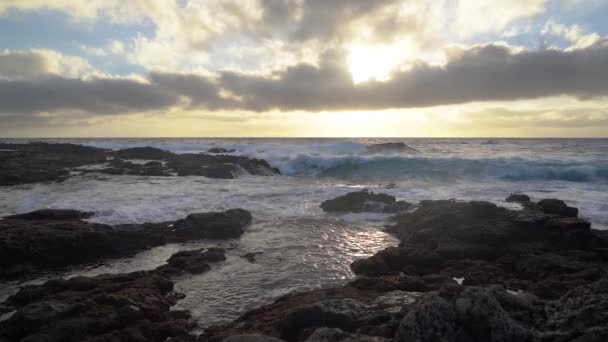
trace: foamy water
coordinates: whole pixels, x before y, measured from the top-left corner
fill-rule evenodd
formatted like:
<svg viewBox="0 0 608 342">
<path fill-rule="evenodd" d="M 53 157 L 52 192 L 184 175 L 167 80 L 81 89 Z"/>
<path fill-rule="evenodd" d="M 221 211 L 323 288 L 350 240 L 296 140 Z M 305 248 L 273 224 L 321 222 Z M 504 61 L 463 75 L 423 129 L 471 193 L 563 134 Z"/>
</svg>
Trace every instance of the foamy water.
<svg viewBox="0 0 608 342">
<path fill-rule="evenodd" d="M 193 212 L 213 211 L 239 207 L 252 211 L 255 220 L 242 238 L 219 243 L 228 250 L 227 261 L 215 265 L 209 273 L 177 279 L 177 289 L 188 295 L 177 306 L 190 310 L 204 325 L 234 318 L 247 309 L 266 303 L 285 293 L 343 282 L 352 277 L 348 264 L 354 260 L 396 243 L 392 237 L 382 231 L 388 215 L 372 214 L 335 215 L 322 212 L 318 206 L 322 201 L 362 188 L 385 192 L 411 202 L 427 199 L 444 199 L 449 198 L 485 200 L 508 206 L 503 200 L 511 192 L 522 191 L 537 199 L 552 197 L 561 198 L 580 208 L 582 216 L 592 221 L 594 228 L 608 229 L 608 140 L 403 139 L 412 149 L 402 153 L 368 154 L 366 144 L 385 141 L 376 139 L 95 139 L 67 141 L 111 149 L 139 146 L 154 146 L 178 153 L 206 151 L 210 147 L 235 148 L 238 154 L 265 159 L 282 170 L 283 175 L 270 177 L 245 176 L 232 180 L 209 179 L 202 177 L 160 177 L 114 176 L 89 174 L 75 176 L 62 183 L 38 184 L 3 187 L 0 196 L 0 216 L 45 208 L 71 208 L 96 212 L 93 221 L 112 224 L 174 220 Z M 177 250 L 216 245 L 218 242 L 202 241 L 184 245 L 170 245 L 143 252 L 134 257 L 75 269 L 54 276 L 125 272 L 156 267 Z M 262 252 L 253 264 L 240 257 L 247 252 Z M 17 283 L 2 284 L 2 296 L 15 291 Z"/>
</svg>

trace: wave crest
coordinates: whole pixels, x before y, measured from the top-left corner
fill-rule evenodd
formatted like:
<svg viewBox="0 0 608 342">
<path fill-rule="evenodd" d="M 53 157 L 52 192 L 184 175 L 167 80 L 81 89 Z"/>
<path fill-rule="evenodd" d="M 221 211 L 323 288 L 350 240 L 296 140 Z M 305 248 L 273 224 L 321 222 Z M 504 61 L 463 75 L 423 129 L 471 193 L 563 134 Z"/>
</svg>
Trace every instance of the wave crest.
<svg viewBox="0 0 608 342">
<path fill-rule="evenodd" d="M 281 161 L 279 166 L 283 174 L 295 176 L 308 176 L 331 177 L 346 179 L 388 180 L 393 179 L 443 179 L 474 178 L 485 177 L 512 180 L 555 180 L 579 182 L 602 180 L 608 180 L 608 162 L 603 160 L 587 161 L 583 164 L 574 162 L 569 162 L 545 160 L 541 161 L 517 158 L 483 159 L 449 158 L 439 158 L 399 156 L 346 156 L 324 157 L 304 155 L 300 155 L 295 158 Z"/>
</svg>

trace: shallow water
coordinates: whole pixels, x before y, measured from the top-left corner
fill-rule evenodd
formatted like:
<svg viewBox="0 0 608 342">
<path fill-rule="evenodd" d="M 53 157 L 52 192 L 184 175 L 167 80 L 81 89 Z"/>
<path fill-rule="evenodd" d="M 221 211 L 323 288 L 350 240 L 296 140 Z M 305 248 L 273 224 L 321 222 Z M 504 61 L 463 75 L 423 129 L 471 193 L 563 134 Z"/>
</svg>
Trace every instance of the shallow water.
<svg viewBox="0 0 608 342">
<path fill-rule="evenodd" d="M 385 192 L 411 202 L 427 199 L 444 199 L 449 198 L 487 200 L 507 207 L 517 207 L 502 200 L 511 192 L 522 191 L 537 199 L 552 197 L 564 199 L 581 210 L 581 216 L 592 221 L 595 228 L 608 229 L 608 140 L 548 140 L 410 139 L 404 141 L 419 152 L 368 155 L 364 144 L 379 140 L 300 139 L 296 140 L 216 139 L 111 139 L 71 141 L 109 148 L 117 148 L 152 145 L 177 152 L 203 151 L 212 146 L 235 148 L 240 154 L 267 159 L 275 166 L 279 166 L 284 175 L 269 177 L 244 176 L 233 180 L 208 179 L 203 177 L 149 177 L 84 174 L 75 176 L 61 183 L 25 185 L 2 188 L 0 195 L 0 216 L 45 208 L 70 208 L 96 212 L 91 221 L 113 224 L 175 220 L 194 212 L 205 212 L 240 207 L 252 212 L 255 220 L 242 238 L 218 243 L 227 250 L 227 261 L 216 264 L 206 274 L 177 278 L 176 289 L 188 295 L 176 307 L 190 310 L 203 326 L 235 318 L 248 309 L 267 303 L 288 292 L 342 283 L 353 276 L 349 269 L 350 262 L 397 243 L 381 229 L 389 216 L 380 214 L 357 214 L 339 215 L 323 213 L 318 205 L 323 201 L 362 188 Z M 49 276 L 67 276 L 125 272 L 158 267 L 177 250 L 218 245 L 215 240 L 185 244 L 161 246 L 129 258 L 74 269 Z M 24 284 L 7 283 L 0 285 L 0 297 L 5 297 Z M 247 252 L 261 252 L 254 264 L 240 257 Z M 40 283 L 49 277 L 33 280 Z"/>
</svg>

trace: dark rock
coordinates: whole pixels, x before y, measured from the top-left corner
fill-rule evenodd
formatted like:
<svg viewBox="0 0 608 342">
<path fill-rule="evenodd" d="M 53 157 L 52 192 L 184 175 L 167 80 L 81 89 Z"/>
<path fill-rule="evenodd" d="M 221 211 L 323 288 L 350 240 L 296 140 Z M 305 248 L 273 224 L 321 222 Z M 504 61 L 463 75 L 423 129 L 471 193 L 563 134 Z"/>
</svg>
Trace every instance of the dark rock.
<svg viewBox="0 0 608 342">
<path fill-rule="evenodd" d="M 340 329 L 336 328 L 331 328 L 323 327 L 315 330 L 306 340 L 306 342 L 389 342 L 390 340 L 386 338 L 374 336 L 370 336 L 354 333 L 345 332 Z"/>
<path fill-rule="evenodd" d="M 89 218 L 95 214 L 91 212 L 84 212 L 76 210 L 68 209 L 43 209 L 27 213 L 8 216 L 4 218 L 7 219 L 30 220 L 79 220 Z"/>
<path fill-rule="evenodd" d="M 176 221 L 174 225 L 176 236 L 183 236 L 189 239 L 196 238 L 223 239 L 240 237 L 244 232 L 243 228 L 251 222 L 252 218 L 251 214 L 247 211 L 242 209 L 231 209 L 224 212 L 190 214 L 184 219 Z"/>
<path fill-rule="evenodd" d="M 371 277 L 375 277 L 387 274 L 391 272 L 391 270 L 388 266 L 385 261 L 382 257 L 369 257 L 371 258 L 358 259 L 351 263 L 350 267 L 352 271 L 356 274 Z"/>
<path fill-rule="evenodd" d="M 30 143 L 26 144 L 0 144 L 0 150 L 5 150 L 0 153 L 0 185 L 11 185 L 29 183 L 52 181 L 60 181 L 66 179 L 69 175 L 69 169 L 86 165 L 102 163 L 106 162 L 106 154 L 105 150 L 91 147 L 69 144 Z"/>
<path fill-rule="evenodd" d="M 244 335 L 237 335 L 228 337 L 222 340 L 222 342 L 284 342 L 284 340 L 275 337 L 267 336 L 256 334 L 248 334 Z"/>
<path fill-rule="evenodd" d="M 455 341 L 456 334 L 458 329 L 457 315 L 453 307 L 444 299 L 435 294 L 433 294 L 421 300 L 403 319 L 396 334 L 394 341 L 397 342 L 422 341 Z"/>
<path fill-rule="evenodd" d="M 523 203 L 527 203 L 531 201 L 530 197 L 528 195 L 520 193 L 514 193 L 507 197 L 506 200 L 508 202 Z"/>
<path fill-rule="evenodd" d="M 260 252 L 251 252 L 243 255 L 241 257 L 252 263 L 254 263 L 256 260 L 256 256 L 264 253 Z"/>
<path fill-rule="evenodd" d="M 201 249 L 185 251 L 181 251 L 174 254 L 167 260 L 167 264 L 156 269 L 167 276 L 185 273 L 194 274 L 199 274 L 207 271 L 210 269 L 209 262 L 217 262 L 225 260 L 225 250 L 220 248 L 213 248 L 205 249 Z"/>
<path fill-rule="evenodd" d="M 288 341 L 292 341 L 300 339 L 302 333 L 306 328 L 325 327 L 336 327 L 351 331 L 354 327 L 356 315 L 361 308 L 360 303 L 349 299 L 343 299 L 341 300 L 331 300 L 317 303 L 302 307 L 297 308 L 287 314 L 283 320 L 278 323 L 277 330 L 282 338 Z"/>
<path fill-rule="evenodd" d="M 233 153 L 237 151 L 235 149 L 231 149 L 219 148 L 215 147 L 217 148 L 210 148 L 207 152 L 207 153 L 218 154 L 229 153 Z"/>
<path fill-rule="evenodd" d="M 411 307 L 410 312 L 403 318 L 394 341 L 528 341 L 536 340 L 535 332 L 517 319 L 518 310 L 526 310 L 535 311 L 533 304 L 508 293 L 502 288 L 485 288 L 469 287 L 463 288 L 453 287 L 449 290 L 445 288 L 441 295 L 431 294 Z"/>
<path fill-rule="evenodd" d="M 175 296 L 170 295 L 174 285 L 170 280 L 150 272 L 138 272 L 129 274 L 103 275 L 91 278 L 78 277 L 67 280 L 59 279 L 51 280 L 41 285 L 24 287 L 16 294 L 10 297 L 5 303 L 16 310 L 15 314 L 5 321 L 0 322 L 0 341 L 90 341 L 164 341 L 170 338 L 186 341 L 195 339 L 189 333 L 195 326 L 183 312 L 171 311 L 171 306 L 175 304 Z"/>
<path fill-rule="evenodd" d="M 241 173 L 248 173 L 254 175 L 258 175 L 267 176 L 276 174 L 280 174 L 279 170 L 270 166 L 265 160 L 253 159 L 241 156 L 221 155 L 199 154 L 182 154 L 174 155 L 168 159 L 168 167 L 176 172 L 181 176 L 203 176 L 213 178 L 222 178 L 229 179 L 234 178 Z"/>
<path fill-rule="evenodd" d="M 320 206 L 325 212 L 365 212 L 394 213 L 407 210 L 411 207 L 411 204 L 404 201 L 396 201 L 395 197 L 382 193 L 376 194 L 365 189 L 365 190 L 349 193 L 343 196 L 323 202 Z"/>
<path fill-rule="evenodd" d="M 112 226 L 82 221 L 76 218 L 84 214 L 76 211 L 60 211 L 46 210 L 20 215 L 16 218 L 0 219 L 0 278 L 9 278 L 24 277 L 41 270 L 63 267 L 105 258 L 123 257 L 141 250 L 171 242 L 182 242 L 207 238 L 215 239 L 240 237 L 244 228 L 251 220 L 251 214 L 243 209 L 232 209 L 225 212 L 192 214 L 185 219 L 174 222 L 135 224 Z"/>
<path fill-rule="evenodd" d="M 106 163 L 108 156 L 112 158 L 105 169 L 75 169 L 80 173 L 90 173 L 94 172 L 112 175 L 165 176 L 176 174 L 182 176 L 200 176 L 229 179 L 234 178 L 241 174 L 247 174 L 269 176 L 281 173 L 278 169 L 272 167 L 264 160 L 254 159 L 242 156 L 202 154 L 178 154 L 151 147 L 138 147 L 109 152 L 102 149 L 70 144 L 59 144 L 31 143 L 29 144 L 0 144 L 0 185 L 6 185 L 50 181 L 60 181 L 69 177 L 71 169 L 88 165 Z M 134 159 L 155 160 L 144 164 L 134 163 L 123 159 Z"/>
<path fill-rule="evenodd" d="M 156 148 L 150 147 L 134 147 L 136 148 L 131 148 L 119 150 L 112 152 L 112 155 L 119 158 L 128 159 L 133 159 L 156 160 L 167 160 L 175 155 L 171 152 Z"/>
<path fill-rule="evenodd" d="M 578 217 L 578 209 L 573 207 L 569 207 L 564 201 L 557 199 L 544 199 L 540 201 L 539 200 L 538 205 L 543 212 L 551 214 L 556 214 L 561 216 L 572 217 Z"/>
</svg>

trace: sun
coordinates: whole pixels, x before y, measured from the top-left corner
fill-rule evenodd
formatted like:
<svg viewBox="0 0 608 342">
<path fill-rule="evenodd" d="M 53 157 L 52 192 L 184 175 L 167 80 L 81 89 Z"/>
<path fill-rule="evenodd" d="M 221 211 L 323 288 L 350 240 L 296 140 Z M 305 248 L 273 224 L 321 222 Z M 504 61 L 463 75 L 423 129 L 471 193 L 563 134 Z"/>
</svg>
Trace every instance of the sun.
<svg viewBox="0 0 608 342">
<path fill-rule="evenodd" d="M 348 66 L 354 83 L 360 83 L 372 80 L 383 81 L 388 79 L 392 70 L 398 65 L 399 60 L 392 47 L 384 46 L 354 46 L 349 49 Z"/>
</svg>

